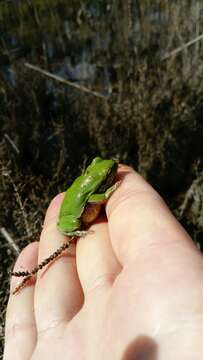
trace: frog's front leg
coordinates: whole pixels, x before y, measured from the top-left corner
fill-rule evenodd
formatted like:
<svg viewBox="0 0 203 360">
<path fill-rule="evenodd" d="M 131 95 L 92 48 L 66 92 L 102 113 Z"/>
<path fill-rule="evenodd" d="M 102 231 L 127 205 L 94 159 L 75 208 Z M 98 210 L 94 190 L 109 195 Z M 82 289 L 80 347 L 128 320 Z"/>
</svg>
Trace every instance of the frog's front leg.
<svg viewBox="0 0 203 360">
<path fill-rule="evenodd" d="M 88 203 L 95 204 L 102 204 L 106 203 L 106 202 L 117 188 L 120 186 L 121 182 L 122 181 L 117 181 L 116 183 L 107 189 L 104 193 L 100 193 L 91 195 L 89 199 L 88 198 Z"/>
</svg>

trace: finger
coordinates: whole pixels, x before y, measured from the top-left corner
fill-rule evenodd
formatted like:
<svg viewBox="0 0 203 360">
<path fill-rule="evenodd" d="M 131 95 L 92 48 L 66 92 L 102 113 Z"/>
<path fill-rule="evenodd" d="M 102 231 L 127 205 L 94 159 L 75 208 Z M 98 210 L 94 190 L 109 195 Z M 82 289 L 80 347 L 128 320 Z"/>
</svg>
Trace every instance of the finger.
<svg viewBox="0 0 203 360">
<path fill-rule="evenodd" d="M 22 279 L 13 277 L 11 280 L 11 292 L 8 303 L 6 317 L 5 340 L 4 360 L 12 360 L 15 352 L 15 360 L 30 359 L 36 343 L 36 328 L 34 312 L 34 281 L 30 282 L 25 288 L 21 290 L 18 294 L 14 295 L 12 293 Z M 21 269 L 29 270 L 33 268 L 37 263 L 38 243 L 32 243 L 23 250 L 19 256 L 15 265 L 14 271 L 23 270 Z"/>
<path fill-rule="evenodd" d="M 106 305 L 110 295 L 114 282 L 121 270 L 121 267 L 116 258 L 113 252 L 109 238 L 108 231 L 108 226 L 106 220 L 104 221 L 100 218 L 95 224 L 91 226 L 90 231 L 84 238 L 78 239 L 76 255 L 77 257 L 77 266 L 80 279 L 84 292 L 83 321 L 83 325 L 85 329 L 86 338 L 85 339 L 87 350 L 89 354 L 98 353 L 98 350 L 101 345 L 101 339 L 103 335 L 103 329 L 104 319 L 106 316 Z M 97 324 L 97 329 L 95 332 L 95 324 Z M 90 339 L 88 334 L 92 334 Z"/>
<path fill-rule="evenodd" d="M 113 252 L 108 233 L 108 227 L 107 223 L 104 219 L 100 218 L 95 224 L 91 226 L 90 231 L 84 238 L 80 238 L 77 244 L 77 249 L 76 253 L 77 259 L 77 267 L 79 276 L 83 290 L 85 295 L 95 289 L 100 287 L 107 288 L 112 285 L 113 281 L 120 271 L 121 267 L 116 258 Z"/>
<path fill-rule="evenodd" d="M 66 322 L 72 318 L 77 313 L 81 307 L 83 302 L 83 294 L 77 273 L 75 257 L 75 245 L 72 244 L 69 249 L 64 252 L 61 256 L 41 270 L 38 274 L 35 292 L 35 307 L 37 327 L 39 332 L 45 331 L 53 327 L 59 326 L 61 324 L 66 325 Z M 49 256 L 64 243 L 69 239 L 60 233 L 56 227 L 60 207 L 64 194 L 58 194 L 52 201 L 47 211 L 43 230 L 40 239 L 38 263 Z"/>
<path fill-rule="evenodd" d="M 142 252 L 149 253 L 152 248 L 156 246 L 157 248 L 164 247 L 168 244 L 172 243 L 176 246 L 182 246 L 192 249 L 196 252 L 198 251 L 189 236 L 172 214 L 162 199 L 158 194 L 140 175 L 127 166 L 119 166 L 119 177 L 122 181 L 121 185 L 112 196 L 107 204 L 107 214 L 109 225 L 110 236 L 113 248 L 120 262 L 123 264 L 136 257 Z"/>
</svg>

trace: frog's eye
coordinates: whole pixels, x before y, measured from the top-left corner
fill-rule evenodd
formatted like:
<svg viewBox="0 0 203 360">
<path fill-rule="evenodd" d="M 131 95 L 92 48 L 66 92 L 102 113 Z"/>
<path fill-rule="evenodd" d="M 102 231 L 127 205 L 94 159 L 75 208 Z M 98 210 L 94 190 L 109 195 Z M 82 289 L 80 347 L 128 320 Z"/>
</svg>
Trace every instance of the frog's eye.
<svg viewBox="0 0 203 360">
<path fill-rule="evenodd" d="M 119 159 L 117 158 L 112 158 L 113 161 L 117 164 L 119 164 Z"/>
</svg>

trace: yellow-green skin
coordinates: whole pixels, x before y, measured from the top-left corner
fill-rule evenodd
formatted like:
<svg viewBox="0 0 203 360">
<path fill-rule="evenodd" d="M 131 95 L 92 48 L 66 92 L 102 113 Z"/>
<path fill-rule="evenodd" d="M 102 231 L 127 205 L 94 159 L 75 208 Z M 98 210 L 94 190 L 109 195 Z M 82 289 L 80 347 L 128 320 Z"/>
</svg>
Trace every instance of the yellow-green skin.
<svg viewBox="0 0 203 360">
<path fill-rule="evenodd" d="M 105 160 L 99 157 L 95 157 L 89 166 L 88 166 L 83 175 L 79 176 L 66 191 L 65 196 L 60 211 L 57 227 L 59 231 L 68 236 L 81 236 L 87 233 L 81 229 L 83 225 L 81 219 L 81 218 L 86 206 L 89 203 L 96 204 L 100 204 L 107 200 L 116 188 L 118 183 L 114 184 L 118 166 L 118 162 L 115 160 Z"/>
</svg>

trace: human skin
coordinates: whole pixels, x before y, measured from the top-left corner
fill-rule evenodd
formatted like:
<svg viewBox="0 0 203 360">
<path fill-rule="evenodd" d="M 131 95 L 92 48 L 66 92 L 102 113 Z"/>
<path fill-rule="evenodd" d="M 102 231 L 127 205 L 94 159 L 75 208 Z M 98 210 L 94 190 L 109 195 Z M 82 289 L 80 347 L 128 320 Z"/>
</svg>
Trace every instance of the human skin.
<svg viewBox="0 0 203 360">
<path fill-rule="evenodd" d="M 203 358 L 203 258 L 191 239 L 169 210 L 160 196 L 144 179 L 130 168 L 122 165 L 119 169 L 118 177 L 122 180 L 121 184 L 109 200 L 106 207 L 107 218 L 102 217 L 93 225 L 88 235 L 80 239 L 63 255 L 38 274 L 36 281 L 27 286 L 18 295 L 12 295 L 12 291 L 20 280 L 16 278 L 11 279 L 11 293 L 7 307 L 4 360 L 39 360 L 43 359 L 118 360 L 199 360 Z M 52 201 L 47 211 L 43 229 L 39 242 L 32 243 L 25 248 L 17 259 L 15 270 L 30 269 L 57 249 L 67 239 L 55 228 L 60 207 L 64 194 L 59 194 Z"/>
</svg>

